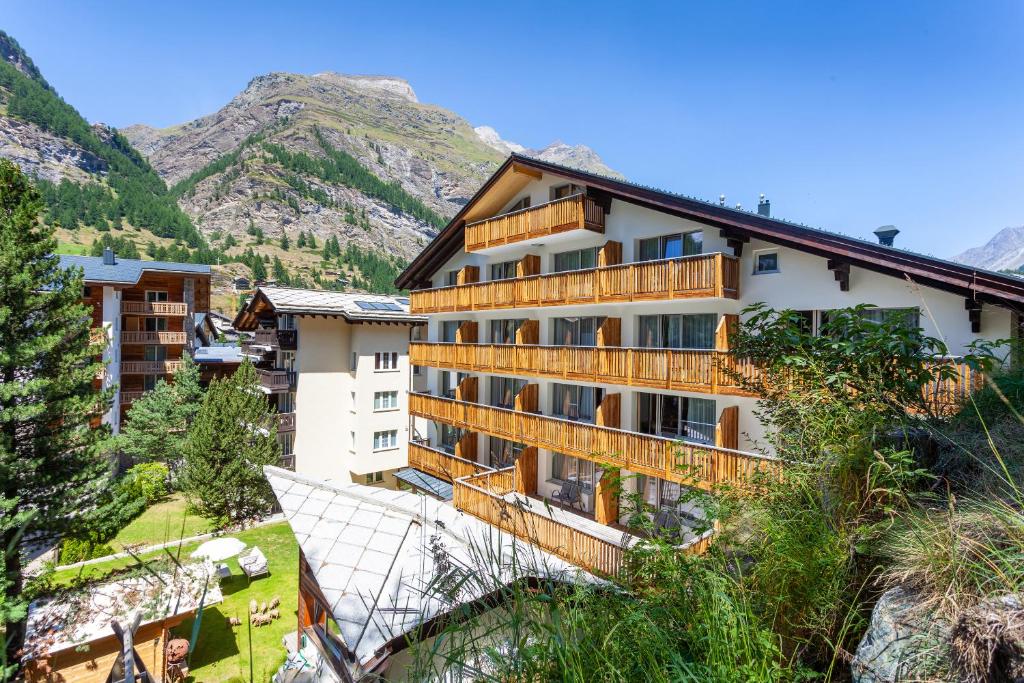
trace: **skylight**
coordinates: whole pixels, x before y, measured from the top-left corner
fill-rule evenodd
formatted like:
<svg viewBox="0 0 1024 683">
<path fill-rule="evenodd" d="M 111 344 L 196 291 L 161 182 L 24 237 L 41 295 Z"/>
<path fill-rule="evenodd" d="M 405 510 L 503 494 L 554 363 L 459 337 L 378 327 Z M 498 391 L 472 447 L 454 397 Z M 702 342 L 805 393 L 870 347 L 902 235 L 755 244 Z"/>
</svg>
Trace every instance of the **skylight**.
<svg viewBox="0 0 1024 683">
<path fill-rule="evenodd" d="M 355 303 L 360 309 L 370 311 L 401 311 L 402 309 L 398 304 L 387 302 L 356 301 Z"/>
</svg>

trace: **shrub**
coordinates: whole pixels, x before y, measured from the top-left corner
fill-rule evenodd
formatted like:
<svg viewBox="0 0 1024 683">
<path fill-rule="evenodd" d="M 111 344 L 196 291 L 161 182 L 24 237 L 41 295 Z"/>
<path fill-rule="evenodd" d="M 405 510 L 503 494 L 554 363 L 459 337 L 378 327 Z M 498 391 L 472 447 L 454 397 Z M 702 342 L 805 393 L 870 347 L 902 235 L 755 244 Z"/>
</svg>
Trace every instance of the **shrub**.
<svg viewBox="0 0 1024 683">
<path fill-rule="evenodd" d="M 69 564 L 99 557 L 103 557 L 115 553 L 109 545 L 96 543 L 92 540 L 72 537 L 64 540 L 61 545 L 59 563 L 63 565 Z"/>
<path fill-rule="evenodd" d="M 135 500 L 143 498 L 148 506 L 167 496 L 167 483 L 169 476 L 169 470 L 167 466 L 161 463 L 144 463 L 132 467 L 118 483 L 115 498 Z"/>
</svg>

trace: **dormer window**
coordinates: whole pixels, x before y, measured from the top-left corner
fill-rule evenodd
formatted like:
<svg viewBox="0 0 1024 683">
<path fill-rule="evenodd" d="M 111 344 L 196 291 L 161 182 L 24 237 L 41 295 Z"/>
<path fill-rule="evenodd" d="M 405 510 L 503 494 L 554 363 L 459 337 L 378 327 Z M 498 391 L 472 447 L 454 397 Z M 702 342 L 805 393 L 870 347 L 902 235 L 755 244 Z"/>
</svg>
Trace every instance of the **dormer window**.
<svg viewBox="0 0 1024 683">
<path fill-rule="evenodd" d="M 530 195 L 526 195 L 514 203 L 509 209 L 506 213 L 511 213 L 531 207 Z"/>
</svg>

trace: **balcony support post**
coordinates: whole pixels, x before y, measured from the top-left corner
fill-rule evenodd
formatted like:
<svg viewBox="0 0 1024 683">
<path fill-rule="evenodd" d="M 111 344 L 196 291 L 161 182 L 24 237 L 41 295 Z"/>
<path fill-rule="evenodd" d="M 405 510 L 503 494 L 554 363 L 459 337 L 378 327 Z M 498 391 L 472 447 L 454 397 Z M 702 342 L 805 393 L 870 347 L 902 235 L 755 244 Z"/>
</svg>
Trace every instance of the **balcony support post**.
<svg viewBox="0 0 1024 683">
<path fill-rule="evenodd" d="M 518 493 L 526 495 L 535 495 L 537 491 L 538 461 L 538 449 L 532 446 L 524 448 L 514 464 L 514 473 L 515 489 Z"/>
<path fill-rule="evenodd" d="M 620 475 L 621 471 L 619 468 L 609 468 L 603 470 L 595 485 L 594 508 L 594 518 L 597 523 L 606 525 L 618 523 L 619 519 L 619 501 L 621 485 Z"/>
</svg>

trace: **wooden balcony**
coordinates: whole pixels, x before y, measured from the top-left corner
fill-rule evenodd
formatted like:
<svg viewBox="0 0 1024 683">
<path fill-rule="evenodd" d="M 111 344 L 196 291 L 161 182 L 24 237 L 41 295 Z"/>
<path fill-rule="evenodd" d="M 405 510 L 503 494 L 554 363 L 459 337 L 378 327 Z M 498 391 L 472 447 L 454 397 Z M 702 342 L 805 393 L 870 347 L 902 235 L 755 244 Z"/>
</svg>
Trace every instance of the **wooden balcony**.
<svg viewBox="0 0 1024 683">
<path fill-rule="evenodd" d="M 453 481 L 458 478 L 492 470 L 488 466 L 465 459 L 422 443 L 410 442 L 408 456 L 409 466 L 448 481 Z"/>
<path fill-rule="evenodd" d="M 277 413 L 278 427 L 277 429 L 278 433 L 291 432 L 295 432 L 296 416 L 295 412 Z"/>
<path fill-rule="evenodd" d="M 604 210 L 591 198 L 583 194 L 577 194 L 572 196 L 506 214 L 467 224 L 465 228 L 465 247 L 467 252 L 478 252 L 494 247 L 547 238 L 554 235 L 574 230 L 586 230 L 598 233 L 604 233 Z"/>
<path fill-rule="evenodd" d="M 694 298 L 737 298 L 739 285 L 739 261 L 736 257 L 718 253 L 672 259 L 627 264 L 582 270 L 414 291 L 410 293 L 411 312 L 415 314 L 553 306 Z"/>
<path fill-rule="evenodd" d="M 635 535 L 607 526 L 598 524 L 587 518 L 547 505 L 543 502 L 515 492 L 515 476 L 514 467 L 501 470 L 485 472 L 456 479 L 453 488 L 453 503 L 455 507 L 591 572 L 599 575 L 616 576 L 621 570 L 625 550 L 639 540 Z M 687 539 L 679 548 L 683 553 L 703 553 L 710 542 L 711 531 L 702 535 Z"/>
<path fill-rule="evenodd" d="M 146 392 L 142 390 L 121 390 L 119 393 L 120 403 L 123 405 L 128 405 L 141 398 Z"/>
<path fill-rule="evenodd" d="M 780 461 L 770 457 L 715 446 L 692 443 L 540 415 L 498 408 L 418 393 L 410 393 L 410 414 L 502 438 L 603 464 L 618 466 L 634 472 L 706 489 L 725 483 L 743 485 L 757 473 L 777 471 Z"/>
<path fill-rule="evenodd" d="M 257 369 L 256 371 L 258 382 L 263 389 L 270 393 L 274 393 L 288 391 L 294 383 L 294 373 L 281 369 L 266 370 L 268 369 Z"/>
<path fill-rule="evenodd" d="M 410 346 L 410 364 L 487 373 L 625 385 L 656 389 L 732 395 L 753 395 L 742 387 L 733 373 L 740 372 L 745 377 L 756 377 L 756 368 L 748 362 L 739 361 L 727 351 L 634 348 L 622 347 L 584 347 L 412 342 Z"/>
<path fill-rule="evenodd" d="M 297 348 L 297 334 L 295 330 L 280 330 L 273 328 L 262 328 L 255 331 L 253 341 L 251 345 L 263 346 L 271 349 L 294 350 Z"/>
<path fill-rule="evenodd" d="M 121 313 L 125 315 L 158 316 L 183 316 L 187 315 L 187 304 L 180 302 L 156 302 L 134 301 L 122 301 Z"/>
<path fill-rule="evenodd" d="M 136 344 L 155 345 L 184 345 L 187 341 L 185 332 L 157 331 L 123 331 L 121 334 L 121 343 L 124 345 Z"/>
<path fill-rule="evenodd" d="M 149 374 L 156 375 L 162 374 L 166 375 L 175 373 L 182 365 L 182 360 L 166 360 L 162 361 L 121 361 L 121 375 Z"/>
</svg>

